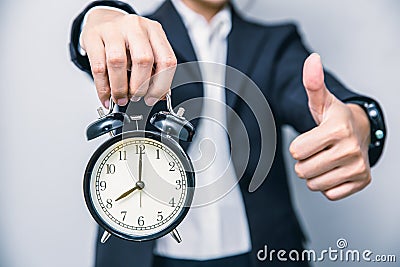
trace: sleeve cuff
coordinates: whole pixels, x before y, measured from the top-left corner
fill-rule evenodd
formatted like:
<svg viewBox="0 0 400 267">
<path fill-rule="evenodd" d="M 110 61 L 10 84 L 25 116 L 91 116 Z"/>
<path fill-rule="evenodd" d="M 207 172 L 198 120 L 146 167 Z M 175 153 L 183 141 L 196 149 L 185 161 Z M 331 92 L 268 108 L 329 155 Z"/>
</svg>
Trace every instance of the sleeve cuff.
<svg viewBox="0 0 400 267">
<path fill-rule="evenodd" d="M 365 112 L 369 120 L 370 124 L 370 131 L 371 141 L 368 152 L 370 164 L 371 167 L 375 165 L 381 156 L 383 152 L 385 142 L 387 133 L 383 112 L 380 106 L 377 102 L 372 99 L 367 97 L 360 96 L 358 97 L 354 97 L 344 100 L 344 103 L 351 103 L 359 105 Z"/>
</svg>

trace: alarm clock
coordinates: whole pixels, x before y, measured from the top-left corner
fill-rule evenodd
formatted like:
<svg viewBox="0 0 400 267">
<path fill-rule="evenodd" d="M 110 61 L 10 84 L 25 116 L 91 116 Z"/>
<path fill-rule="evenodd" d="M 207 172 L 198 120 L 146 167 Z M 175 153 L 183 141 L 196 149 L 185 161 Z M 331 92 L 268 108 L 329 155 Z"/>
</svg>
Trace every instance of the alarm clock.
<svg viewBox="0 0 400 267">
<path fill-rule="evenodd" d="M 105 243 L 110 236 L 114 236 L 131 241 L 144 241 L 156 239 L 170 233 L 177 242 L 181 242 L 181 238 L 176 228 L 186 216 L 192 202 L 195 184 L 195 176 L 191 160 L 179 144 L 179 140 L 190 142 L 195 132 L 193 125 L 183 117 L 184 109 L 180 108 L 175 114 L 171 104 L 171 97 L 166 95 L 167 111 L 158 112 L 151 117 L 150 123 L 157 128 L 160 132 L 142 130 L 138 129 L 138 120 L 144 119 L 142 115 L 128 116 L 125 112 L 113 112 L 115 104 L 110 100 L 111 105 L 107 116 L 101 107 L 98 110 L 100 118 L 88 126 L 86 133 L 88 141 L 108 133 L 112 136 L 99 146 L 90 158 L 84 174 L 83 185 L 84 196 L 87 207 L 95 221 L 105 230 L 100 242 Z M 126 125 L 137 125 L 135 130 L 122 131 Z"/>
</svg>

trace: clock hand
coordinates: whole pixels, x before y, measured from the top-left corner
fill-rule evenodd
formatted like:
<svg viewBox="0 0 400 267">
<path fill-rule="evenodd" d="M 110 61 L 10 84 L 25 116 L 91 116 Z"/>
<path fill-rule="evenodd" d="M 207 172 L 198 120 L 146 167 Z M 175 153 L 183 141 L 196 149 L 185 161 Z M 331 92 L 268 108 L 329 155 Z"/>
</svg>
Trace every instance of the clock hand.
<svg viewBox="0 0 400 267">
<path fill-rule="evenodd" d="M 139 163 L 139 169 L 138 167 L 139 171 L 139 182 L 141 182 L 142 178 L 142 154 L 140 150 Z"/>
<path fill-rule="evenodd" d="M 136 186 L 127 191 L 121 195 L 116 199 L 114 200 L 117 201 L 118 201 L 126 197 L 132 193 L 136 190 L 140 190 L 144 188 L 144 183 L 140 181 L 136 183 Z"/>
<path fill-rule="evenodd" d="M 144 188 L 144 184 L 142 181 L 142 153 L 140 153 L 139 158 L 139 179 L 137 183 L 136 182 L 136 186 L 127 191 L 120 196 L 116 199 L 114 200 L 117 201 L 118 201 L 126 197 L 132 193 L 136 190 L 138 189 L 140 190 Z"/>
<path fill-rule="evenodd" d="M 136 190 L 140 188 L 137 186 L 136 186 L 132 188 L 121 195 L 116 199 L 114 200 L 117 201 L 118 201 L 126 197 Z"/>
<path fill-rule="evenodd" d="M 143 166 L 142 159 L 142 154 L 140 150 L 139 161 L 139 182 L 143 182 L 141 181 L 142 177 L 142 166 L 143 168 L 142 164 Z M 140 194 L 139 197 L 139 205 L 141 209 L 142 206 L 141 191 L 138 193 Z"/>
</svg>

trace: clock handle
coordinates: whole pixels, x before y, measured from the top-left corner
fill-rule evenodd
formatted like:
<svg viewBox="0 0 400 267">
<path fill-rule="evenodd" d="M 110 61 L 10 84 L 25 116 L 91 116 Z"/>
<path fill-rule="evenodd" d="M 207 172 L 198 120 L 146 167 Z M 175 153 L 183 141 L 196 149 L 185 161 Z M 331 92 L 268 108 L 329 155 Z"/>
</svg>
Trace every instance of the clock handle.
<svg viewBox="0 0 400 267">
<path fill-rule="evenodd" d="M 194 134 L 195 134 L 195 130 L 193 125 L 187 120 L 183 116 L 185 110 L 181 106 L 175 114 L 172 105 L 171 97 L 168 93 L 166 96 L 167 106 L 168 111 L 161 111 L 157 113 L 153 114 L 150 120 L 150 123 L 163 133 L 174 137 L 186 142 L 191 142 Z"/>
<path fill-rule="evenodd" d="M 175 227 L 174 231 L 173 229 L 171 233 L 170 233 L 173 238 L 174 238 L 177 243 L 181 243 L 182 241 L 182 240 L 179 233 Z"/>
<path fill-rule="evenodd" d="M 173 109 L 172 104 L 171 96 L 168 93 L 166 96 L 166 100 L 168 112 L 174 116 L 179 118 L 183 118 L 183 113 L 184 115 L 185 109 L 182 107 L 180 107 L 176 113 L 175 113 Z"/>
</svg>

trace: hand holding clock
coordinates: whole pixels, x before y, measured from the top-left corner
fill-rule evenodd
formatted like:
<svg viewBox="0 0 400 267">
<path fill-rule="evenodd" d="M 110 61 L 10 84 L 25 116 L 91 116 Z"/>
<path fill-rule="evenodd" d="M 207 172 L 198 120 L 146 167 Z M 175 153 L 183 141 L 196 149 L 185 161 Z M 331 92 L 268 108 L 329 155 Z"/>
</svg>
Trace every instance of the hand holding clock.
<svg viewBox="0 0 400 267">
<path fill-rule="evenodd" d="M 121 106 L 125 106 L 130 100 L 137 101 L 143 96 L 147 105 L 152 106 L 169 92 L 177 63 L 175 55 L 162 27 L 158 22 L 139 16 L 106 9 L 95 9 L 88 14 L 87 21 L 82 30 L 80 44 L 88 56 L 98 96 L 104 107 L 109 108 L 111 95 L 114 102 Z"/>
</svg>

